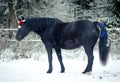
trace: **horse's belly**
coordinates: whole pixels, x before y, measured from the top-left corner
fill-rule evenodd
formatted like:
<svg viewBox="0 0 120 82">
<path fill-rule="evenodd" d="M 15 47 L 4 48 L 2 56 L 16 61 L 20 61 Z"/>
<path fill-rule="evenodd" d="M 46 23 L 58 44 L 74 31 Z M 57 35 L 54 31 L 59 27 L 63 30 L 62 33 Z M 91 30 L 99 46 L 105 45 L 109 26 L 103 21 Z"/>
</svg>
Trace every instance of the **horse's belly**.
<svg viewBox="0 0 120 82">
<path fill-rule="evenodd" d="M 61 48 L 66 49 L 73 49 L 79 47 L 81 46 L 79 45 L 81 45 L 79 40 L 67 40 L 65 41 L 64 41 L 61 47 Z"/>
</svg>

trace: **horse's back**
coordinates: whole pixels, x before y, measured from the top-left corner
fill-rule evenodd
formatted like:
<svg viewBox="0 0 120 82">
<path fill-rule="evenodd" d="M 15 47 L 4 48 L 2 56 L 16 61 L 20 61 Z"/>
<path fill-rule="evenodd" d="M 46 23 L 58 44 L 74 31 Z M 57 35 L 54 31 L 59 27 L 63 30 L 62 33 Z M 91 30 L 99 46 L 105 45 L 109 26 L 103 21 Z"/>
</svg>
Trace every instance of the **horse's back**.
<svg viewBox="0 0 120 82">
<path fill-rule="evenodd" d="M 92 29 L 96 28 L 93 22 L 86 20 L 79 20 L 81 21 L 77 21 L 76 24 L 76 29 L 80 29 L 82 32 L 94 30 Z"/>
</svg>

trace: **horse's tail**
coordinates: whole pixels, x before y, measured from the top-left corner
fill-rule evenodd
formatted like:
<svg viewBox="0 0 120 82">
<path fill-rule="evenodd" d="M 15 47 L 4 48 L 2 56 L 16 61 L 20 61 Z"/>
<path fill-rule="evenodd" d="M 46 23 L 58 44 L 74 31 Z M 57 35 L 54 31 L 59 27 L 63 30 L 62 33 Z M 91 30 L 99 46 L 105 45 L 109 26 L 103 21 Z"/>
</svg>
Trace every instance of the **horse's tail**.
<svg viewBox="0 0 120 82">
<path fill-rule="evenodd" d="M 94 23 L 96 24 L 98 28 L 100 33 L 99 38 L 99 45 L 98 43 L 99 47 L 99 56 L 100 60 L 103 65 L 106 65 L 107 63 L 108 56 L 111 44 L 110 38 L 109 40 L 108 38 L 107 29 L 106 31 L 105 27 L 100 27 L 98 23 Z"/>
<path fill-rule="evenodd" d="M 99 43 L 99 54 L 100 60 L 103 65 L 106 65 L 107 61 L 110 48 L 111 42 L 109 38 L 108 40 L 108 35 L 107 35 L 102 38 L 100 38 Z"/>
</svg>

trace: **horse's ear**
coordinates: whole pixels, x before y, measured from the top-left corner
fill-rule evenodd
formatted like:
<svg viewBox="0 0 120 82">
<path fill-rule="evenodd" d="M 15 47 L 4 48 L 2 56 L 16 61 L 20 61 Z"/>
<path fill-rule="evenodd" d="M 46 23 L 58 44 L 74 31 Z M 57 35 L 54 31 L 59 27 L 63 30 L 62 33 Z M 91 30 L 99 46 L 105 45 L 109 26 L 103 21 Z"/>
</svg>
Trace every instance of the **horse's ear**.
<svg viewBox="0 0 120 82">
<path fill-rule="evenodd" d="M 22 16 L 21 15 L 22 22 L 25 22 L 27 20 Z"/>
<path fill-rule="evenodd" d="M 22 16 L 21 15 L 21 19 L 24 20 L 26 18 Z"/>
</svg>

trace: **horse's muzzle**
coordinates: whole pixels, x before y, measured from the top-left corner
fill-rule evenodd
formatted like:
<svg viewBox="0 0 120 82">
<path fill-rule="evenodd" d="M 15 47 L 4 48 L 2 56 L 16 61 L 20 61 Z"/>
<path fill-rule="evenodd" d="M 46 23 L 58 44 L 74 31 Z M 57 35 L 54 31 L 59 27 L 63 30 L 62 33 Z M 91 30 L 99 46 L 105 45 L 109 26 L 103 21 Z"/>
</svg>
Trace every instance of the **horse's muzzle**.
<svg viewBox="0 0 120 82">
<path fill-rule="evenodd" d="M 16 35 L 16 39 L 19 41 L 23 40 L 22 39 L 21 35 Z"/>
</svg>

